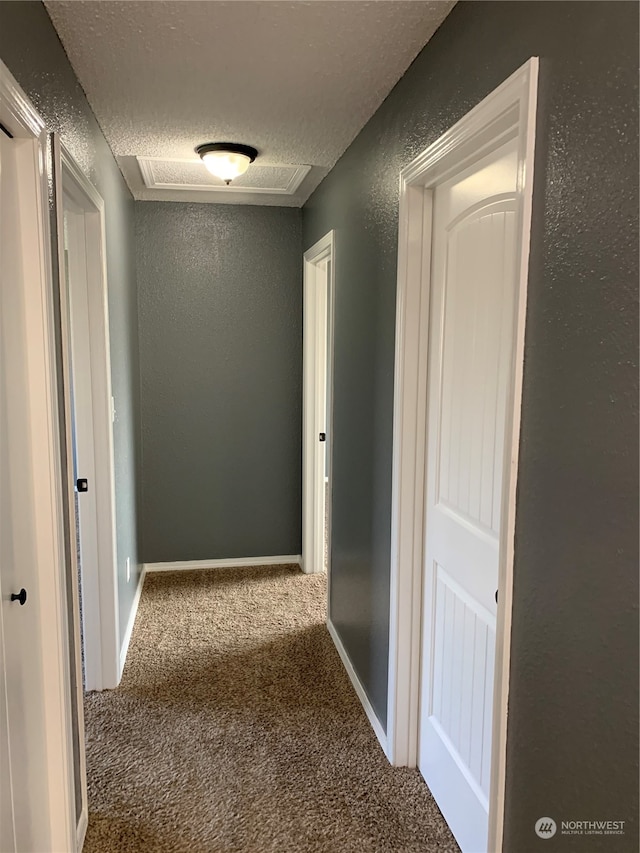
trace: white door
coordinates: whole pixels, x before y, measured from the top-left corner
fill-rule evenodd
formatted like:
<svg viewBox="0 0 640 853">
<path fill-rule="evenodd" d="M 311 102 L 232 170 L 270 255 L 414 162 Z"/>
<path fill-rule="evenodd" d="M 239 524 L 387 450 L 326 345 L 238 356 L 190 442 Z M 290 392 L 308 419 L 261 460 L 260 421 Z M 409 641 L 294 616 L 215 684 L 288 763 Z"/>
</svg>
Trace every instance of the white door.
<svg viewBox="0 0 640 853">
<path fill-rule="evenodd" d="M 330 456 L 331 384 L 332 297 L 333 232 L 330 232 L 304 254 L 304 327 L 303 332 L 304 354 L 303 453 L 303 570 L 308 573 L 320 572 L 329 568 L 330 549 L 329 545 L 330 529 L 328 490 L 327 486 L 330 475 Z"/>
<path fill-rule="evenodd" d="M 118 610 L 113 431 L 115 409 L 111 385 L 107 279 L 105 255 L 104 202 L 54 135 L 55 185 L 59 233 L 65 235 L 59 246 L 61 285 L 62 365 L 66 430 L 65 453 L 71 488 L 79 480 L 86 480 L 86 490 L 67 491 L 70 512 L 77 522 L 77 548 L 71 559 L 80 567 L 72 572 L 81 576 L 82 597 L 83 657 L 86 690 L 102 690 L 116 687 L 120 679 L 120 645 Z M 74 583 L 74 630 L 78 630 L 78 586 Z M 125 560 L 126 578 L 130 582 L 131 560 Z"/>
<path fill-rule="evenodd" d="M 433 235 L 424 235 L 433 245 L 429 357 L 424 588 L 419 755 L 419 768 L 464 853 L 487 853 L 498 572 L 507 410 L 511 396 L 516 284 L 516 201 L 517 151 L 515 138 L 436 187 L 434 195 Z"/>
<path fill-rule="evenodd" d="M 84 684 L 86 690 L 94 690 L 101 684 L 101 628 L 99 606 L 100 593 L 99 589 L 98 522 L 96 495 L 96 482 L 91 361 L 90 324 L 87 279 L 88 263 L 84 213 L 65 193 L 63 197 L 64 220 L 65 275 L 69 300 L 71 413 L 72 417 L 73 465 L 73 478 L 76 485 L 76 530 L 81 581 L 82 611 L 82 631 L 84 655 Z"/>
<path fill-rule="evenodd" d="M 320 507 L 319 512 L 322 526 L 319 536 L 323 544 L 323 559 L 322 566 L 323 570 L 327 570 L 329 557 L 328 550 L 329 543 L 327 533 L 329 459 L 328 442 L 333 439 L 328 429 L 328 394 L 329 390 L 328 375 L 329 333 L 328 314 L 328 294 L 331 258 L 327 258 L 319 264 L 318 311 L 318 357 L 320 369 L 319 374 L 319 435 L 324 436 L 323 440 L 318 442 L 319 454 L 319 465 L 322 469 L 318 476 L 319 484 L 319 499 Z"/>
<path fill-rule="evenodd" d="M 0 682 L 0 756 L 2 760 L 0 771 L 0 850 L 41 851 L 48 847 L 48 822 L 42 819 L 42 804 L 47 802 L 46 773 L 43 758 L 46 754 L 43 711 L 40 696 L 41 660 L 39 655 L 40 633 L 35 522 L 33 511 L 29 403 L 27 392 L 29 386 L 23 254 L 22 210 L 18 184 L 17 147 L 32 144 L 23 140 L 9 139 L 0 129 L 0 587 L 2 614 L 0 621 L 0 654 L 3 670 Z M 18 597 L 23 590 L 23 604 Z"/>
</svg>

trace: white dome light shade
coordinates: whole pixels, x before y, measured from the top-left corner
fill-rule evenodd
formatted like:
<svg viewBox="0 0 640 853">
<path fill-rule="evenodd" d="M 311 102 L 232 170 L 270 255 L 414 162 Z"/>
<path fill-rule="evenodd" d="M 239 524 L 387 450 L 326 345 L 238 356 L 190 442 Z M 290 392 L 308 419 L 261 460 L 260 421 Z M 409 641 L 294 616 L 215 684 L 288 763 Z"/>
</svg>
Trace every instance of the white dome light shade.
<svg viewBox="0 0 640 853">
<path fill-rule="evenodd" d="M 233 143 L 210 143 L 197 147 L 196 151 L 203 161 L 208 171 L 228 184 L 234 179 L 245 173 L 257 155 L 256 149 L 246 146 Z"/>
<path fill-rule="evenodd" d="M 230 181 L 246 172 L 251 162 L 250 158 L 243 154 L 232 153 L 220 151 L 218 152 L 209 152 L 202 155 L 202 159 L 206 167 L 212 174 L 226 182 Z"/>
</svg>

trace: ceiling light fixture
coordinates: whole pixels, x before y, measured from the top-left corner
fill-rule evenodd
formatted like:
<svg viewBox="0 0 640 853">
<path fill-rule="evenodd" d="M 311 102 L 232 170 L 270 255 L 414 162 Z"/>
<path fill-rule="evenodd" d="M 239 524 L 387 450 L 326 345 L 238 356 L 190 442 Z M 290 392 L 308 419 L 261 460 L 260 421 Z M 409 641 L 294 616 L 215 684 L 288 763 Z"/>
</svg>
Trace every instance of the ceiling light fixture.
<svg viewBox="0 0 640 853">
<path fill-rule="evenodd" d="M 229 185 L 232 180 L 245 173 L 250 165 L 256 158 L 258 154 L 257 150 L 253 147 L 235 143 L 210 143 L 199 145 L 195 150 L 202 160 L 207 169 L 215 176 L 219 178 Z"/>
</svg>

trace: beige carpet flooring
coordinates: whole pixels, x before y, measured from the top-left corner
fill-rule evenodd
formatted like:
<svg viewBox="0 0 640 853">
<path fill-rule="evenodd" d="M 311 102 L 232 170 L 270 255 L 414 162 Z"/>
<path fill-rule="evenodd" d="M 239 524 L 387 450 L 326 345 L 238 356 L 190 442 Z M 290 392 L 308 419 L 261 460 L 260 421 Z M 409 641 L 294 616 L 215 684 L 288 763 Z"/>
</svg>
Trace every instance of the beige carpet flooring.
<svg viewBox="0 0 640 853">
<path fill-rule="evenodd" d="M 304 576 L 297 568 L 283 566 L 147 575 L 122 682 L 117 690 L 86 695 L 89 823 L 84 853 L 352 853 L 447 853 L 459 850 L 418 772 L 389 766 L 369 725 L 325 627 L 326 576 Z"/>
</svg>

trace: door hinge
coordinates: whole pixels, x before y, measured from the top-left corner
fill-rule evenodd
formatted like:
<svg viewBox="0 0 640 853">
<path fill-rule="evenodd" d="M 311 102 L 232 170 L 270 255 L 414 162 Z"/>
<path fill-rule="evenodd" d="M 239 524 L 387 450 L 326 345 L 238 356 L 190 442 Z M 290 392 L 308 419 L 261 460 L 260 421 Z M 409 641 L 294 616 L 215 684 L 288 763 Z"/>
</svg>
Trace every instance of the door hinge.
<svg viewBox="0 0 640 853">
<path fill-rule="evenodd" d="M 319 434 L 319 441 L 321 442 L 325 442 L 326 440 L 326 433 L 322 432 L 320 433 Z"/>
<path fill-rule="evenodd" d="M 76 488 L 78 492 L 88 492 L 88 480 L 84 478 L 76 480 Z"/>
</svg>

